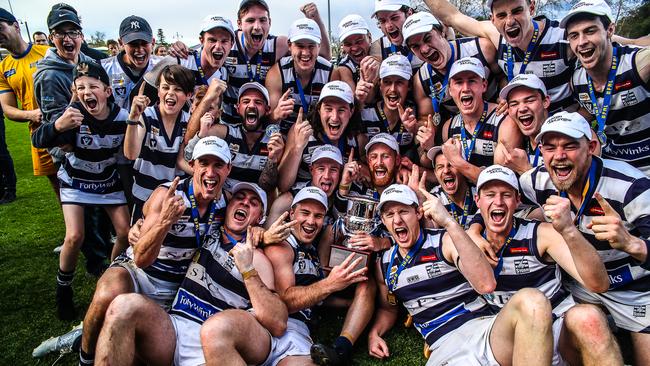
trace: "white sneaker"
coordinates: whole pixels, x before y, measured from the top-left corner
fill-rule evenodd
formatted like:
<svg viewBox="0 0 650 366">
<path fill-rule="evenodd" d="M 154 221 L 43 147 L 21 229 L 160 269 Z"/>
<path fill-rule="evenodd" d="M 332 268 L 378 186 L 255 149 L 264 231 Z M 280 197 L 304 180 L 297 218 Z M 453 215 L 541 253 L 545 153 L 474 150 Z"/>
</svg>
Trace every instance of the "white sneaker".
<svg viewBox="0 0 650 366">
<path fill-rule="evenodd" d="M 52 337 L 42 342 L 39 346 L 35 348 L 32 354 L 33 358 L 39 358 L 44 356 L 51 352 L 58 352 L 61 354 L 65 354 L 73 352 L 73 345 L 77 339 L 82 336 L 83 322 L 80 322 L 78 326 L 73 327 L 71 331 L 62 335 L 56 337 Z"/>
<path fill-rule="evenodd" d="M 53 249 L 53 253 L 58 254 L 62 251 L 63 244 L 62 244 L 58 246 Z"/>
</svg>

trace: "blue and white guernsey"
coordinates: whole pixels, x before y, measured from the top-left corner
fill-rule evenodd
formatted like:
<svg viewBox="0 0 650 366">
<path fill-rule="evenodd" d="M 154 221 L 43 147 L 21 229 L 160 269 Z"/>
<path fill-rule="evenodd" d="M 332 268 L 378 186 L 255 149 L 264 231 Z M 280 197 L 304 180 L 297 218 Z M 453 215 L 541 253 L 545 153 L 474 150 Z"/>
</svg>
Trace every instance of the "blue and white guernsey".
<svg viewBox="0 0 650 366">
<path fill-rule="evenodd" d="M 593 156 L 593 163 L 595 167 L 595 179 L 591 182 L 595 187 L 594 192 L 599 192 L 618 213 L 631 234 L 646 240 L 650 237 L 650 179 L 637 169 L 624 162 L 600 158 Z M 589 197 L 582 210 L 583 214 L 577 218 L 577 227 L 589 242 L 594 246 L 605 265 L 610 281 L 610 291 L 628 291 L 645 292 L 650 291 L 650 282 L 647 277 L 650 272 L 627 253 L 612 248 L 607 241 L 596 240 L 594 233 L 588 227 L 594 217 L 603 215 L 603 211 L 595 197 Z M 541 207 L 551 195 L 557 195 L 558 191 L 554 185 L 545 166 L 540 166 L 523 174 L 520 179 L 521 191 L 527 198 Z M 572 211 L 575 215 L 579 210 L 572 206 Z"/>
<path fill-rule="evenodd" d="M 262 48 L 252 59 L 248 60 L 248 65 L 243 53 L 245 50 L 241 42 L 242 38 L 237 38 L 233 45 L 229 54 L 225 62 L 225 67 L 228 73 L 228 86 L 224 94 L 222 120 L 229 124 L 236 124 L 242 122 L 240 117 L 235 109 L 238 99 L 239 88 L 247 82 L 256 81 L 264 86 L 268 70 L 276 63 L 276 45 L 277 37 L 269 34 Z"/>
<path fill-rule="evenodd" d="M 469 162 L 478 167 L 485 167 L 493 165 L 494 154 L 498 141 L 498 136 L 499 128 L 506 115 L 496 115 L 495 108 L 487 114 L 485 121 L 477 132 L 476 141 L 472 150 Z M 461 114 L 457 114 L 452 118 L 448 128 L 448 138 L 457 138 L 460 142 L 462 134 L 461 129 L 465 129 L 466 143 L 469 149 L 471 144 L 473 133 L 467 130 L 464 125 L 463 119 Z M 466 157 L 464 150 L 462 155 Z"/>
<path fill-rule="evenodd" d="M 474 217 L 478 211 L 478 207 L 474 199 L 474 198 L 477 193 L 476 186 L 468 187 L 469 192 L 466 191 L 465 199 L 462 205 L 468 204 L 468 208 L 458 206 L 451 200 L 448 194 L 444 191 L 440 185 L 436 185 L 430 192 L 434 197 L 437 197 L 447 210 L 462 227 L 467 230 L 470 226 Z M 463 216 L 467 216 L 464 219 Z"/>
<path fill-rule="evenodd" d="M 295 286 L 308 286 L 324 278 L 317 249 L 312 244 L 306 245 L 301 243 L 291 234 L 286 240 L 290 245 L 293 250 L 294 255 L 293 262 L 293 271 L 295 275 Z M 311 320 L 312 312 L 312 308 L 305 308 L 288 316 L 301 321 L 306 322 Z"/>
<path fill-rule="evenodd" d="M 127 111 L 114 105 L 106 119 L 102 121 L 97 120 L 85 110 L 80 103 L 76 102 L 70 106 L 80 110 L 84 116 L 81 125 L 75 129 L 67 131 L 60 135 L 60 138 L 69 138 L 74 151 L 66 153 L 65 159 L 58 172 L 58 178 L 61 183 L 60 193 L 62 203 L 98 205 L 122 205 L 127 203 L 117 169 L 117 158 L 121 156 L 128 115 Z"/>
<path fill-rule="evenodd" d="M 412 70 L 415 72 L 424 62 L 416 56 L 406 45 L 396 46 L 392 44 L 387 36 L 383 36 L 374 42 L 378 42 L 381 49 L 381 60 L 384 60 L 390 56 L 396 54 L 400 54 L 408 58 L 411 64 Z"/>
<path fill-rule="evenodd" d="M 345 67 L 351 72 L 353 80 L 356 85 L 360 79 L 360 68 L 358 64 L 348 55 L 347 55 L 339 62 L 338 67 Z"/>
<path fill-rule="evenodd" d="M 537 232 L 540 222 L 525 220 L 514 220 L 515 233 L 512 239 L 503 249 L 502 257 L 503 265 L 498 275 L 496 288 L 493 293 L 484 295 L 487 301 L 498 308 L 502 308 L 517 291 L 523 288 L 536 288 L 546 295 L 553 308 L 553 313 L 557 318 L 575 304 L 570 294 L 562 285 L 562 272 L 560 267 L 554 262 L 545 261 L 539 253 L 537 236 Z"/>
<path fill-rule="evenodd" d="M 321 139 L 312 135 L 309 137 L 308 142 L 302 153 L 301 159 L 296 177 L 296 180 L 292 188 L 296 189 L 300 189 L 306 186 L 312 179 L 310 170 L 311 162 L 311 157 L 314 150 L 320 146 L 328 144 Z M 354 156 L 359 156 L 359 146 L 356 137 L 341 137 L 339 146 L 343 159 L 343 163 L 346 165 L 351 149 L 355 150 Z"/>
<path fill-rule="evenodd" d="M 421 333 L 428 345 L 432 345 L 444 335 L 453 331 L 470 320 L 479 317 L 493 315 L 492 311 L 485 301 L 471 286 L 453 263 L 447 262 L 442 253 L 442 238 L 445 232 L 444 230 L 423 229 L 424 241 L 422 247 L 398 277 L 393 292 L 394 296 L 401 302 L 412 317 L 416 329 Z M 387 271 L 395 271 L 404 258 L 393 247 L 389 250 L 385 251 L 381 258 L 381 268 L 385 279 Z M 393 262 L 393 268 L 389 269 L 392 254 L 396 256 Z"/>
<path fill-rule="evenodd" d="M 206 239 L 203 246 L 198 252 L 192 261 L 182 282 L 169 312 L 173 314 L 186 318 L 201 324 L 207 320 L 210 316 L 227 309 L 250 309 L 252 305 L 241 274 L 237 268 L 234 259 L 228 252 L 234 247 L 234 243 L 224 243 L 221 237 L 221 230 L 213 230 Z"/>
<path fill-rule="evenodd" d="M 318 101 L 322 89 L 326 83 L 330 81 L 332 70 L 332 66 L 330 62 L 321 56 L 318 56 L 309 82 L 306 87 L 298 86 L 297 83 L 293 60 L 292 56 L 287 56 L 280 59 L 279 64 L 282 81 L 282 95 L 290 88 L 292 88 L 292 93 L 288 95 L 294 99 L 294 109 L 287 119 L 280 121 L 281 131 L 285 136 L 296 120 L 299 110 L 303 105 L 299 91 L 301 87 L 305 96 L 306 109 L 303 107 L 303 115 L 306 119 L 310 111 L 314 108 Z"/>
<path fill-rule="evenodd" d="M 650 86 L 640 78 L 635 60 L 635 56 L 640 49 L 632 47 L 624 47 L 614 44 L 617 50 L 617 56 L 618 60 L 609 109 L 605 123 L 605 132 L 607 139 L 607 143 L 602 150 L 602 157 L 625 161 L 643 171 L 646 175 L 650 176 Z M 590 96 L 587 81 L 587 71 L 579 66 L 573 74 L 572 83 L 575 99 L 579 101 L 580 105 L 595 115 L 595 111 Z M 602 110 L 604 93 L 595 92 L 599 110 Z"/>
<path fill-rule="evenodd" d="M 130 102 L 129 97 L 133 88 L 140 79 L 144 73 L 148 72 L 162 59 L 159 57 L 151 55 L 149 59 L 149 64 L 139 75 L 135 75 L 128 66 L 124 63 L 123 59 L 125 56 L 124 50 L 115 56 L 109 57 L 101 60 L 101 64 L 107 73 L 109 77 L 115 103 L 122 108 L 130 111 Z"/>
<path fill-rule="evenodd" d="M 189 196 L 189 188 L 192 177 L 180 181 L 176 189 L 175 195 L 182 197 L 186 208 L 177 223 L 173 224 L 163 240 L 158 256 L 153 264 L 143 269 L 146 274 L 154 278 L 165 281 L 180 284 L 184 277 L 192 259 L 199 248 L 195 231 L 195 225 L 192 219 L 192 211 Z M 203 238 L 206 232 L 210 233 L 219 232 L 225 216 L 226 204 L 223 192 L 215 205 L 215 211 L 211 226 L 207 227 L 211 213 L 209 208 L 199 220 L 199 229 L 200 237 Z M 129 247 L 126 252 L 127 257 L 134 259 L 133 248 Z M 170 186 L 170 182 L 162 186 Z"/>
<path fill-rule="evenodd" d="M 134 164 L 134 182 L 132 190 L 133 195 L 142 204 L 147 200 L 155 188 L 164 183 L 171 181 L 177 176 L 183 176 L 184 172 L 176 167 L 177 156 L 186 130 L 189 117 L 187 112 L 181 110 L 170 137 L 166 133 L 158 105 L 145 108 L 143 115 L 146 133 L 142 142 L 140 154 Z"/>
<path fill-rule="evenodd" d="M 545 85 L 551 100 L 549 111 L 551 115 L 573 104 L 569 82 L 574 69 L 574 62 L 567 59 L 568 45 L 565 39 L 565 30 L 559 26 L 559 21 L 549 19 L 544 16 L 538 16 L 533 19 L 539 24 L 544 23 L 544 28 L 540 33 L 536 48 L 532 51 L 530 61 L 526 67 L 524 73 L 532 73 L 539 77 Z M 506 40 L 501 35 L 497 52 L 498 66 L 508 75 L 507 61 L 508 56 Z M 512 47 L 512 54 L 514 62 L 513 76 L 520 74 L 525 52 L 516 47 Z"/>
<path fill-rule="evenodd" d="M 410 149 L 415 147 L 416 140 L 414 135 L 406 130 L 400 119 L 389 132 L 388 122 L 383 111 L 384 101 L 380 100 L 373 105 L 367 106 L 361 110 L 360 116 L 361 122 L 361 130 L 368 136 L 368 140 L 379 133 L 388 133 L 395 137 L 400 147 L 400 152 L 402 156 Z M 416 107 L 411 101 L 407 100 L 404 106 L 406 108 L 411 108 L 414 110 L 414 114 L 417 115 Z"/>
<path fill-rule="evenodd" d="M 229 191 L 238 182 L 243 181 L 257 184 L 261 174 L 268 160 L 268 150 L 267 145 L 270 139 L 265 132 L 261 135 L 250 150 L 245 138 L 246 130 L 239 124 L 237 125 L 227 125 L 228 129 L 227 133 L 223 140 L 228 144 L 232 157 L 232 169 L 225 183 L 225 188 Z"/>
</svg>

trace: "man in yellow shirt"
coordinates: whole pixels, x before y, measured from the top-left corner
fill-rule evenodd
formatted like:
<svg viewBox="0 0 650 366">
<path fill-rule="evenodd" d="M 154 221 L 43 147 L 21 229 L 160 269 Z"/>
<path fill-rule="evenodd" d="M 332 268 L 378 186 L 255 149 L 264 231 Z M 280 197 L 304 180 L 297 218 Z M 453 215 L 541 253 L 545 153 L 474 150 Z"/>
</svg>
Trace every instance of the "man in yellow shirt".
<svg viewBox="0 0 650 366">
<path fill-rule="evenodd" d="M 29 122 L 30 134 L 41 124 L 42 114 L 35 100 L 33 76 L 36 70 L 36 62 L 43 58 L 49 47 L 25 42 L 21 37 L 18 23 L 13 15 L 4 9 L 0 7 L 0 47 L 6 48 L 10 53 L 5 59 L 0 62 L 0 103 L 5 116 L 12 120 L 22 122 Z M 58 198 L 59 190 L 58 181 L 56 177 L 56 167 L 46 149 L 38 149 L 31 146 L 33 170 L 35 176 L 47 176 Z M 18 108 L 17 100 L 21 102 L 21 108 Z"/>
</svg>

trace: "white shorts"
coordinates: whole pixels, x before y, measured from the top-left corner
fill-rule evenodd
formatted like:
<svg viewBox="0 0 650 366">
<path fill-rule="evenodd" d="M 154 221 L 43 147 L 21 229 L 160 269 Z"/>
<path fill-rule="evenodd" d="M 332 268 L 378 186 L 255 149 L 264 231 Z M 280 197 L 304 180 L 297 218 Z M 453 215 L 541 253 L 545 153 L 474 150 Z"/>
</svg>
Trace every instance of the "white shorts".
<svg viewBox="0 0 650 366">
<path fill-rule="evenodd" d="M 132 259 L 123 254 L 116 257 L 110 267 L 118 266 L 127 270 L 132 280 L 134 288 L 134 292 L 144 295 L 151 299 L 164 309 L 168 311 L 175 296 L 179 288 L 179 284 L 158 279 L 151 277 L 142 269 L 136 266 Z"/>
<path fill-rule="evenodd" d="M 195 321 L 173 314 L 169 314 L 170 318 L 174 327 L 176 338 L 176 345 L 174 353 L 174 366 L 196 366 L 205 364 L 205 360 L 201 346 L 200 335 L 201 324 Z"/>
<path fill-rule="evenodd" d="M 567 365 L 566 361 L 561 357 L 559 350 L 559 341 L 564 320 L 563 316 L 556 318 L 552 325 L 553 341 L 554 342 L 552 364 L 554 366 L 563 366 Z"/>
<path fill-rule="evenodd" d="M 289 318 L 287 324 L 287 329 L 285 333 L 282 337 L 271 337 L 271 350 L 269 355 L 262 365 L 263 366 L 276 366 L 283 358 L 290 356 L 310 356 L 310 349 L 313 343 L 312 339 L 310 337 L 308 328 L 304 322 L 291 318 Z"/>
<path fill-rule="evenodd" d="M 489 340 L 491 329 L 497 316 L 487 316 L 470 320 L 455 330 L 445 335 L 430 346 L 431 354 L 426 364 L 428 366 L 437 366 L 441 365 L 450 366 L 499 366 L 492 352 Z"/>
<path fill-rule="evenodd" d="M 587 290 L 583 287 L 574 281 L 566 281 L 565 285 L 577 300 L 581 302 L 604 306 L 612 316 L 617 326 L 626 330 L 639 333 L 650 333 L 650 292 L 622 291 L 611 291 L 597 294 Z M 646 278 L 640 281 L 646 281 L 650 280 Z"/>
</svg>

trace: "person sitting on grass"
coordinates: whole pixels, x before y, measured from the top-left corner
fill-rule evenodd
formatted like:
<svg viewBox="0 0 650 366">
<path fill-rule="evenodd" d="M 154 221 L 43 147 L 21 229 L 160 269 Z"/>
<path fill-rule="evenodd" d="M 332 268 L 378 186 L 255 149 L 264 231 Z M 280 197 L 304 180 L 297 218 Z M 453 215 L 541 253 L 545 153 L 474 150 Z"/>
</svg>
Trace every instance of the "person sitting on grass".
<svg viewBox="0 0 650 366">
<path fill-rule="evenodd" d="M 121 154 L 126 128 L 127 111 L 120 108 L 112 102 L 108 76 L 101 66 L 91 61 L 78 63 L 73 70 L 73 100 L 69 107 L 54 123 L 42 125 L 33 136 L 34 145 L 42 148 L 68 145 L 72 146 L 59 171 L 61 201 L 66 228 L 66 235 L 59 261 L 59 271 L 57 277 L 57 313 L 59 318 L 68 320 L 74 318 L 73 292 L 71 286 L 78 257 L 84 236 L 84 205 L 100 205 L 105 208 L 113 223 L 117 237 L 111 257 L 113 258 L 127 247 L 127 236 L 129 228 L 129 216 L 124 193 L 116 168 L 117 154 Z"/>
</svg>

